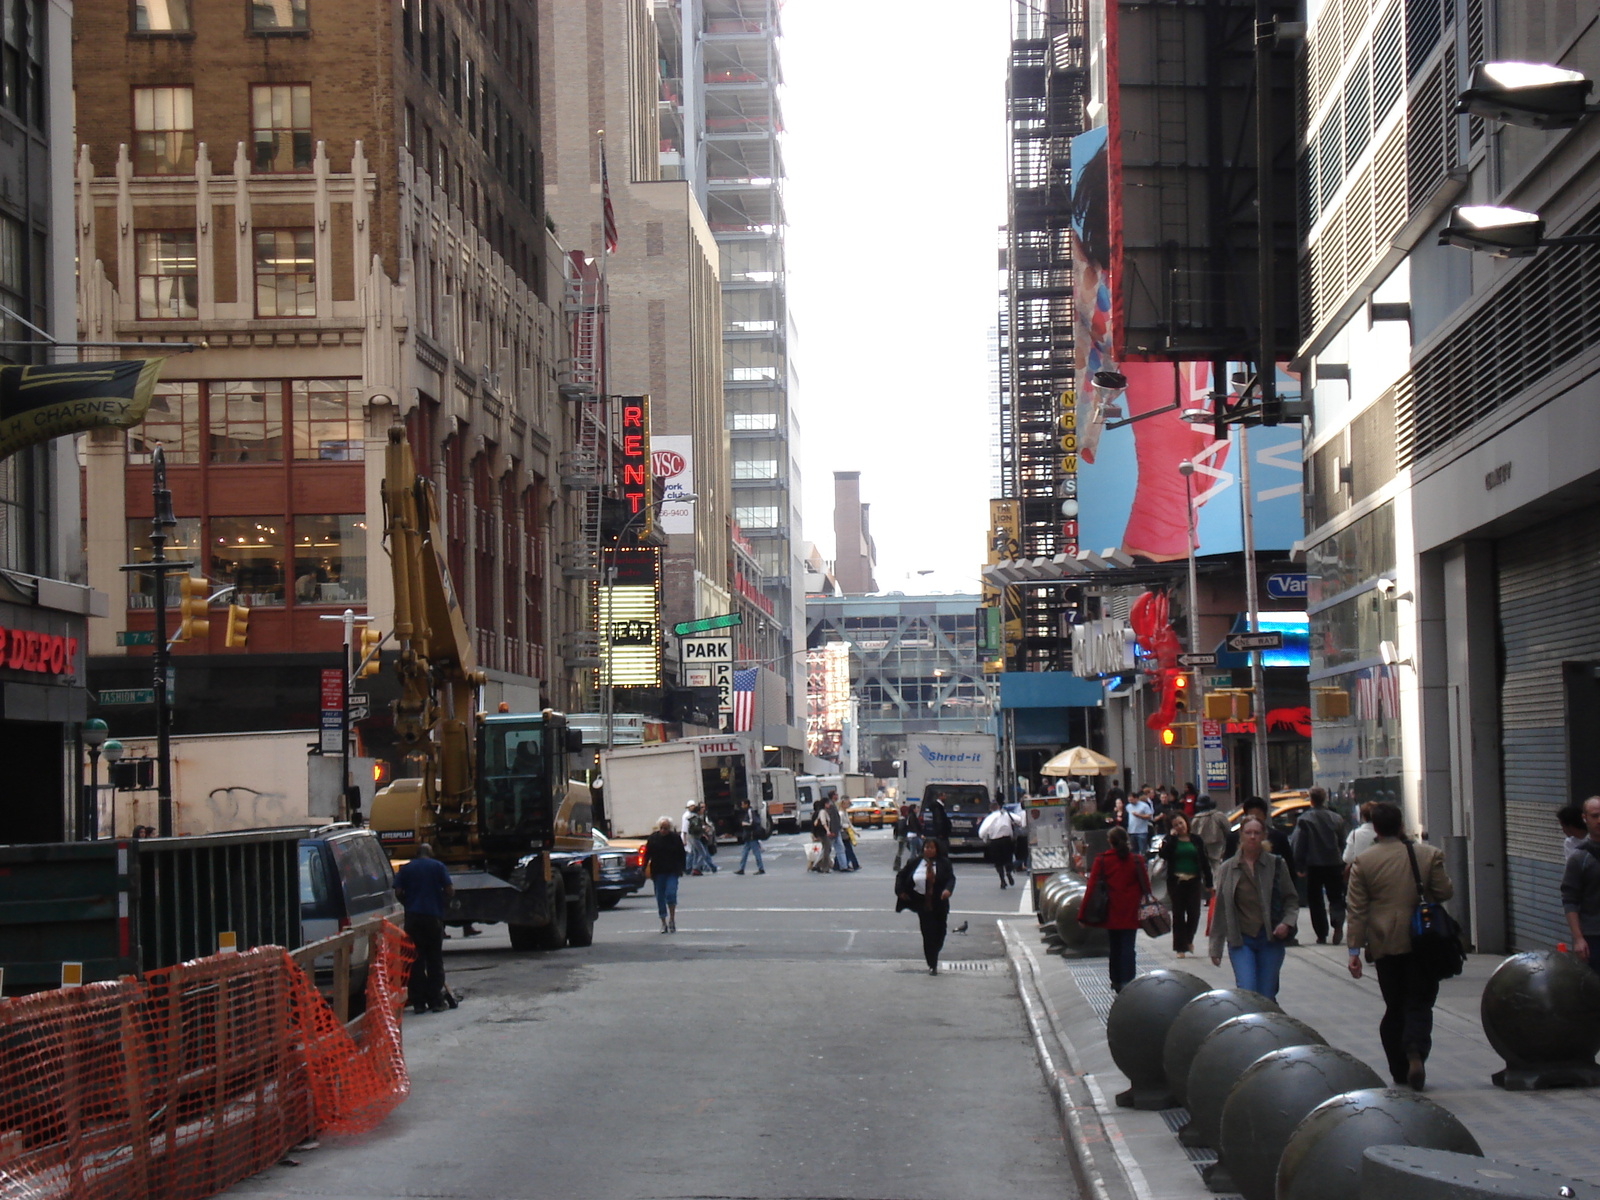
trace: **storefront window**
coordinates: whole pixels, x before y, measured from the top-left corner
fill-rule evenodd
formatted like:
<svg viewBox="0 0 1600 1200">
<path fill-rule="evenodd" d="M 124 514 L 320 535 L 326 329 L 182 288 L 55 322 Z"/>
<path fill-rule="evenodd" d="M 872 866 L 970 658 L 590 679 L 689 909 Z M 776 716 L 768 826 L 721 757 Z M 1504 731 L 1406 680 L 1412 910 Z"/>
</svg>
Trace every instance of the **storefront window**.
<svg viewBox="0 0 1600 1200">
<path fill-rule="evenodd" d="M 1357 595 L 1311 613 L 1309 617 L 1310 667 L 1312 674 L 1361 661 L 1379 659 L 1380 643 L 1397 639 L 1397 605 L 1392 592 L 1387 594 L 1374 587 Z"/>
<path fill-rule="evenodd" d="M 209 386 L 209 459 L 215 464 L 274 462 L 283 460 L 283 410 L 281 381 L 220 381 Z"/>
<path fill-rule="evenodd" d="M 214 517 L 210 518 L 209 553 L 209 574 L 219 587 L 231 583 L 235 588 L 235 601 L 248 607 L 282 606 L 285 594 L 284 547 L 284 519 L 278 516 Z"/>
<path fill-rule="evenodd" d="M 296 604 L 323 604 L 342 605 L 366 600 L 366 519 L 358 514 L 297 515 L 294 522 L 294 594 Z"/>
<path fill-rule="evenodd" d="M 1400 801 L 1402 789 L 1402 739 L 1397 668 L 1379 665 L 1312 682 L 1311 693 L 1314 720 L 1311 746 L 1314 783 L 1327 789 L 1334 807 L 1350 816 L 1366 800 Z"/>
<path fill-rule="evenodd" d="M 361 461 L 364 457 L 364 428 L 362 402 L 359 393 L 352 393 L 352 379 L 292 380 L 292 411 L 294 454 L 296 460 L 332 461 Z"/>
<path fill-rule="evenodd" d="M 1308 547 L 1306 555 L 1306 570 L 1308 578 L 1308 605 L 1312 607 L 1366 581 L 1393 571 L 1396 563 L 1393 504 L 1387 503 L 1321 542 Z"/>
<path fill-rule="evenodd" d="M 199 518 L 182 518 L 168 532 L 163 554 L 168 560 L 194 562 L 198 573 L 201 561 L 201 524 Z M 134 518 L 127 521 L 128 562 L 147 562 L 153 557 L 150 541 L 151 523 L 149 518 Z M 129 590 L 128 605 L 129 609 L 150 609 L 154 607 L 155 585 L 153 576 L 140 572 L 127 572 Z M 167 607 L 175 610 L 180 598 L 178 577 L 176 573 L 167 575 Z"/>
<path fill-rule="evenodd" d="M 154 445 L 163 446 L 165 461 L 170 465 L 193 465 L 199 463 L 199 384 L 195 382 L 163 381 L 158 383 L 143 422 L 128 431 L 128 461 L 132 464 L 149 464 Z"/>
</svg>

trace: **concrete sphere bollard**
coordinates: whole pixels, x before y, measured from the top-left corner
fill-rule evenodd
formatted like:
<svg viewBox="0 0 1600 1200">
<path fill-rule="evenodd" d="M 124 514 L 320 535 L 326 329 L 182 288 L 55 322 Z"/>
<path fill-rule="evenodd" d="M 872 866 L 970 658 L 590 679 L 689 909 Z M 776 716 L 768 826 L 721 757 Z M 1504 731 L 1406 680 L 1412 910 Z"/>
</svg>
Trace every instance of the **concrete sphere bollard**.
<svg viewBox="0 0 1600 1200">
<path fill-rule="evenodd" d="M 1307 1115 L 1291 1134 L 1278 1166 L 1275 1200 L 1354 1200 L 1359 1191 L 1364 1151 L 1378 1145 L 1408 1145 L 1481 1156 L 1481 1148 L 1468 1130 L 1452 1113 L 1418 1093 L 1388 1087 L 1346 1092 L 1326 1100 Z"/>
<path fill-rule="evenodd" d="M 1064 948 L 1081 956 L 1106 955 L 1109 950 L 1109 940 L 1104 929 L 1078 924 L 1078 914 L 1087 892 L 1081 890 L 1066 894 L 1057 905 L 1054 926 L 1058 937 Z"/>
<path fill-rule="evenodd" d="M 1441 1150 L 1404 1146 L 1368 1147 L 1362 1160 L 1360 1200 L 1390 1200 L 1398 1195 L 1410 1200 L 1551 1200 L 1557 1196 L 1577 1200 L 1600 1200 L 1600 1186 L 1505 1160 L 1464 1155 Z"/>
<path fill-rule="evenodd" d="M 1229 1089 L 1221 1113 L 1218 1142 L 1219 1162 L 1203 1174 L 1207 1183 L 1222 1191 L 1237 1191 L 1250 1200 L 1274 1200 L 1278 1167 L 1283 1151 L 1296 1127 L 1318 1105 L 1345 1092 L 1381 1088 L 1383 1080 L 1372 1067 L 1349 1053 L 1326 1045 L 1310 1044 L 1270 1051 L 1248 1066 Z"/>
<path fill-rule="evenodd" d="M 1228 1019 L 1206 1035 L 1193 1057 L 1187 1077 L 1184 1102 L 1190 1113 L 1190 1121 L 1178 1132 L 1181 1145 L 1197 1147 L 1215 1147 L 1220 1139 L 1223 1108 L 1231 1091 L 1245 1070 L 1265 1054 L 1291 1046 L 1324 1044 L 1325 1039 L 1308 1025 L 1279 1011 L 1249 1013 Z"/>
<path fill-rule="evenodd" d="M 1083 884 L 1072 875 L 1065 873 L 1059 873 L 1048 880 L 1041 893 L 1040 915 L 1043 923 L 1047 924 L 1054 920 L 1062 899 L 1076 891 L 1082 891 Z"/>
<path fill-rule="evenodd" d="M 1167 1030 L 1163 1047 L 1163 1065 L 1168 1084 L 1180 1103 L 1186 1104 L 1189 1069 L 1202 1041 L 1223 1022 L 1248 1013 L 1282 1012 L 1278 1003 L 1256 993 L 1236 988 L 1217 988 L 1191 999 L 1180 1011 Z"/>
<path fill-rule="evenodd" d="M 1177 1103 L 1167 1084 L 1162 1055 L 1167 1030 L 1185 1004 L 1194 997 L 1209 990 L 1209 983 L 1187 972 L 1159 969 L 1140 975 L 1123 987 L 1110 1009 L 1106 1030 L 1108 1045 L 1116 1065 L 1129 1079 L 1131 1088 L 1115 1097 L 1118 1106 L 1157 1111 Z"/>
<path fill-rule="evenodd" d="M 1492 1083 L 1510 1090 L 1600 1085 L 1600 1069 L 1594 1060 L 1600 1049 L 1600 975 L 1571 953 L 1539 952 L 1513 955 L 1502 962 L 1485 985 L 1480 1006 L 1481 1021 L 1490 1045 L 1506 1061 L 1506 1068 L 1492 1075 Z"/>
</svg>

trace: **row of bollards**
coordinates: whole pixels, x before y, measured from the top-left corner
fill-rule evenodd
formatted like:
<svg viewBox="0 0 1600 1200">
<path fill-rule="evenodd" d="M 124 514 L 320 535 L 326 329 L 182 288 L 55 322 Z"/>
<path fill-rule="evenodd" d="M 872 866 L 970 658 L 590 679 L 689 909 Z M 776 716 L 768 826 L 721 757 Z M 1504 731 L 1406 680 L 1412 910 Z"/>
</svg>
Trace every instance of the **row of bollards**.
<svg viewBox="0 0 1600 1200">
<path fill-rule="evenodd" d="M 1241 989 L 1217 988 L 1185 971 L 1155 969 L 1126 984 L 1113 1004 L 1106 1024 L 1109 1050 L 1131 1086 L 1115 1098 L 1119 1106 L 1150 1110 L 1186 1106 L 1191 1118 L 1178 1134 L 1184 1146 L 1216 1149 L 1219 1159 L 1203 1173 L 1213 1192 L 1237 1192 L 1247 1200 L 1395 1200 L 1445 1200 L 1493 1194 L 1498 1199 L 1558 1196 L 1600 1200 L 1600 1188 L 1484 1158 L 1474 1137 L 1451 1112 L 1417 1092 L 1387 1087 L 1370 1065 L 1329 1045 L 1315 1029 L 1281 1011 L 1275 1002 Z M 1485 993 L 1485 1024 L 1491 1002 Z"/>
<path fill-rule="evenodd" d="M 1050 876 L 1039 888 L 1037 905 L 1042 935 L 1047 943 L 1061 948 L 1065 953 L 1079 957 L 1105 956 L 1109 949 L 1109 941 L 1103 929 L 1081 925 L 1078 920 L 1079 909 L 1086 893 L 1083 879 L 1074 873 L 1063 871 Z"/>
</svg>

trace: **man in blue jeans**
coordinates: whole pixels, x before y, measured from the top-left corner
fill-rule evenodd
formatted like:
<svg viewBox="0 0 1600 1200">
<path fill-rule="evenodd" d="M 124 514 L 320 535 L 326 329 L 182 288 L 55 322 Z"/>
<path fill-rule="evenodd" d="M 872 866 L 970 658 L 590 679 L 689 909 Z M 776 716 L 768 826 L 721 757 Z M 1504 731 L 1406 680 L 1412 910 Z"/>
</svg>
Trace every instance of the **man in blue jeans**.
<svg viewBox="0 0 1600 1200">
<path fill-rule="evenodd" d="M 760 844 L 761 825 L 757 816 L 748 801 L 741 799 L 736 810 L 740 839 L 744 843 L 738 868 L 734 874 L 741 875 L 745 874 L 746 864 L 752 850 L 754 851 L 758 876 L 765 873 Z"/>
<path fill-rule="evenodd" d="M 443 918 L 454 891 L 451 875 L 446 867 L 434 857 L 431 845 L 424 843 L 418 846 L 415 857 L 400 868 L 395 877 L 395 891 L 405 910 L 404 929 L 418 952 L 408 978 L 408 997 L 416 1013 L 439 1012 L 450 1006 L 446 985 L 442 949 L 444 934 Z"/>
<path fill-rule="evenodd" d="M 1155 811 L 1151 788 L 1147 784 L 1139 795 L 1126 807 L 1127 823 L 1131 852 L 1142 855 L 1148 854 L 1150 821 L 1155 816 Z"/>
<path fill-rule="evenodd" d="M 686 807 L 680 827 L 680 834 L 684 843 L 688 860 L 689 874 L 699 876 L 708 873 L 716 873 L 718 869 L 707 850 L 702 838 L 708 834 L 709 828 L 703 812 L 703 805 L 690 802 Z"/>
</svg>

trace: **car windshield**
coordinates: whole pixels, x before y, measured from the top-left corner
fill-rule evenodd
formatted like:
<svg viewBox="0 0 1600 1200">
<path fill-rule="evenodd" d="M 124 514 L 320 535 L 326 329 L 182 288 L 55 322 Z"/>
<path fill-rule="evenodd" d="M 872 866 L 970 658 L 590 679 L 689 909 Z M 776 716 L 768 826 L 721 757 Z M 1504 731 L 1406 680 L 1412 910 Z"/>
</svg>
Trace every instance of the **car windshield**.
<svg viewBox="0 0 1600 1200">
<path fill-rule="evenodd" d="M 937 798 L 942 801 L 949 812 L 988 812 L 989 798 L 987 789 L 981 785 L 961 786 L 946 786 L 930 789 L 927 794 L 929 799 Z"/>
</svg>

